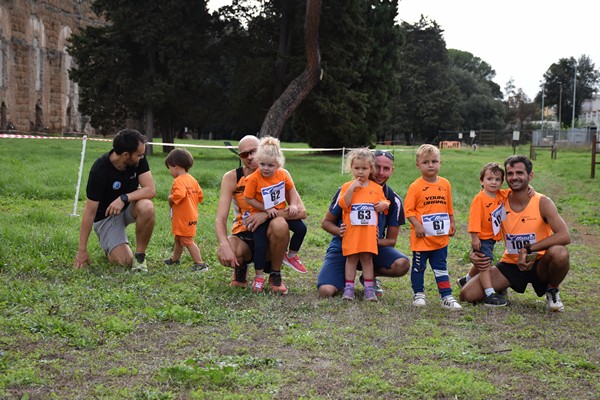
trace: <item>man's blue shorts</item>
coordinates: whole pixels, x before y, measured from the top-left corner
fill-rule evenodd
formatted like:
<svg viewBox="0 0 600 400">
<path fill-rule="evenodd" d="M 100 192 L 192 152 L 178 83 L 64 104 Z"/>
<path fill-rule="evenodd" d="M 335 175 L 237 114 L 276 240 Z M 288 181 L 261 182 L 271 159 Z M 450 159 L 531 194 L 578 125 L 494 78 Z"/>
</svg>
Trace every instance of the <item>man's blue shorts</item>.
<svg viewBox="0 0 600 400">
<path fill-rule="evenodd" d="M 341 240 L 334 240 L 330 242 L 326 253 L 323 264 L 318 276 L 317 287 L 324 285 L 333 285 L 341 292 L 345 286 L 345 269 L 346 257 L 342 256 Z M 378 255 L 373 256 L 373 263 L 375 271 L 382 269 L 390 269 L 392 265 L 397 259 L 402 258 L 408 259 L 409 258 L 397 250 L 393 247 L 378 247 Z M 362 268 L 359 262 L 358 269 Z"/>
</svg>

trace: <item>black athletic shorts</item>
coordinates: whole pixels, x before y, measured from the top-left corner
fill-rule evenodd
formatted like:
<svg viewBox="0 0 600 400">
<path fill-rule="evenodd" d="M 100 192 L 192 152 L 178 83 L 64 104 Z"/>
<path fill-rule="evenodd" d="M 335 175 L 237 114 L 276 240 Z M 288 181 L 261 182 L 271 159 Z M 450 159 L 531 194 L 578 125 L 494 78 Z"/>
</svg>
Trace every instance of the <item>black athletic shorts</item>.
<svg viewBox="0 0 600 400">
<path fill-rule="evenodd" d="M 255 243 L 253 235 L 253 233 L 249 231 L 243 231 L 232 235 L 237 237 L 247 244 L 250 248 L 252 253 L 252 259 L 251 263 L 253 260 L 254 253 L 255 247 Z M 271 271 L 271 262 L 267 261 L 265 265 L 264 273 L 270 273 Z"/>
<path fill-rule="evenodd" d="M 531 270 L 525 271 L 521 271 L 516 264 L 500 262 L 496 264 L 496 266 L 509 282 L 512 289 L 519 293 L 524 293 L 528 283 L 530 283 L 539 297 L 544 295 L 548 287 L 548 283 L 541 280 L 537 275 L 537 271 L 539 260 L 536 260 Z"/>
</svg>

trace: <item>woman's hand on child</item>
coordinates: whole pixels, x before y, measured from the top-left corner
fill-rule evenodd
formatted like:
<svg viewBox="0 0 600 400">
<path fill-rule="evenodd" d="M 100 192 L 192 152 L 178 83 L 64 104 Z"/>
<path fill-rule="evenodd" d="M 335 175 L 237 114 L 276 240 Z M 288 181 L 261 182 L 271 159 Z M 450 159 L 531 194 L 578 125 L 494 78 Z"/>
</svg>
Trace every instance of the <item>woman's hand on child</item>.
<svg viewBox="0 0 600 400">
<path fill-rule="evenodd" d="M 274 218 L 278 216 L 278 212 L 276 208 L 271 208 L 264 211 L 268 214 L 268 215 L 270 218 Z"/>
</svg>

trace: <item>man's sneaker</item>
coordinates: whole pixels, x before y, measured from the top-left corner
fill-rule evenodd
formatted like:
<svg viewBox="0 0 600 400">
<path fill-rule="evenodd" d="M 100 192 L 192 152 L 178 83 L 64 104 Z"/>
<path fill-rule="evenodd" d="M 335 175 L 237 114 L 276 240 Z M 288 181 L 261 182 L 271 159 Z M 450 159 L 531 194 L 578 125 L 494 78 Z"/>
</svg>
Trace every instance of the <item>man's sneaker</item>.
<svg viewBox="0 0 600 400">
<path fill-rule="evenodd" d="M 503 296 L 498 293 L 494 292 L 494 293 L 488 296 L 485 296 L 484 301 L 484 305 L 490 307 L 497 307 L 506 306 L 508 302 L 507 301 Z"/>
<path fill-rule="evenodd" d="M 560 298 L 559 292 L 559 288 L 551 288 L 546 291 L 546 295 L 547 309 L 554 312 L 564 312 L 564 306 Z"/>
<path fill-rule="evenodd" d="M 248 268 L 247 264 L 243 264 L 242 266 L 236 267 L 234 269 L 234 273 L 233 278 L 230 284 L 231 287 L 240 287 L 245 288 L 247 285 L 247 272 Z"/>
<path fill-rule="evenodd" d="M 252 291 L 255 293 L 262 293 L 264 285 L 265 280 L 264 277 L 255 277 L 252 286 Z"/>
<path fill-rule="evenodd" d="M 462 277 L 457 280 L 457 284 L 461 289 L 466 285 L 467 281 L 466 277 Z"/>
<path fill-rule="evenodd" d="M 291 258 L 286 255 L 288 254 L 285 254 L 283 259 L 283 263 L 298 272 L 302 273 L 306 273 L 308 271 L 307 270 L 302 263 L 297 255 Z"/>
<path fill-rule="evenodd" d="M 175 266 L 179 266 L 180 264 L 180 260 L 173 260 L 172 258 L 168 258 L 163 260 L 163 263 L 168 266 L 174 265 Z"/>
<path fill-rule="evenodd" d="M 281 274 L 277 274 L 271 273 L 269 277 L 269 281 L 270 289 L 272 293 L 278 293 L 284 295 L 288 294 L 288 290 L 284 284 L 282 280 L 282 278 Z"/>
<path fill-rule="evenodd" d="M 374 279 L 374 284 L 373 286 L 377 297 L 383 297 L 384 293 L 384 291 L 382 287 L 381 282 L 381 281 L 377 278 Z M 364 286 L 364 279 L 362 274 L 359 278 L 360 283 Z"/>
<path fill-rule="evenodd" d="M 381 281 L 377 278 L 375 278 L 373 287 L 375 291 L 376 296 L 379 297 L 383 297 L 384 293 L 384 291 L 381 285 Z"/>
<path fill-rule="evenodd" d="M 364 292 L 364 299 L 367 301 L 378 301 L 375 288 L 372 286 L 370 287 L 365 287 Z"/>
<path fill-rule="evenodd" d="M 460 304 L 454 297 L 450 295 L 441 300 L 441 306 L 444 308 L 452 310 L 460 310 L 463 308 Z"/>
<path fill-rule="evenodd" d="M 191 271 L 200 272 L 205 272 L 209 270 L 209 268 L 207 264 L 203 262 L 204 263 L 194 263 L 191 268 L 193 270 Z"/>
<path fill-rule="evenodd" d="M 140 262 L 138 258 L 139 257 L 134 256 L 131 271 L 134 272 L 139 272 L 144 273 L 148 272 L 147 266 L 145 258 Z"/>
<path fill-rule="evenodd" d="M 345 300 L 354 300 L 354 286 L 348 285 L 346 285 L 343 292 L 342 299 Z"/>
<path fill-rule="evenodd" d="M 413 301 L 412 305 L 416 307 L 421 307 L 426 306 L 425 294 L 423 292 L 419 292 L 414 294 Z"/>
</svg>

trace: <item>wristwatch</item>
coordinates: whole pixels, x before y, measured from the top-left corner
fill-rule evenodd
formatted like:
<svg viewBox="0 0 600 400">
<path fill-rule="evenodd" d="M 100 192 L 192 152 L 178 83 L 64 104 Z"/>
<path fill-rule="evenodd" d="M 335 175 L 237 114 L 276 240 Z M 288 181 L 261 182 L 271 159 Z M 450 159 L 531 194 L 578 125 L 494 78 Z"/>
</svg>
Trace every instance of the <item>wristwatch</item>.
<svg viewBox="0 0 600 400">
<path fill-rule="evenodd" d="M 122 194 L 121 193 L 120 198 L 123 202 L 124 203 L 128 203 L 129 199 L 128 200 L 128 195 L 126 194 Z"/>
<path fill-rule="evenodd" d="M 527 254 L 532 254 L 531 246 L 532 245 L 528 243 L 524 245 L 525 250 L 526 248 Z"/>
</svg>

